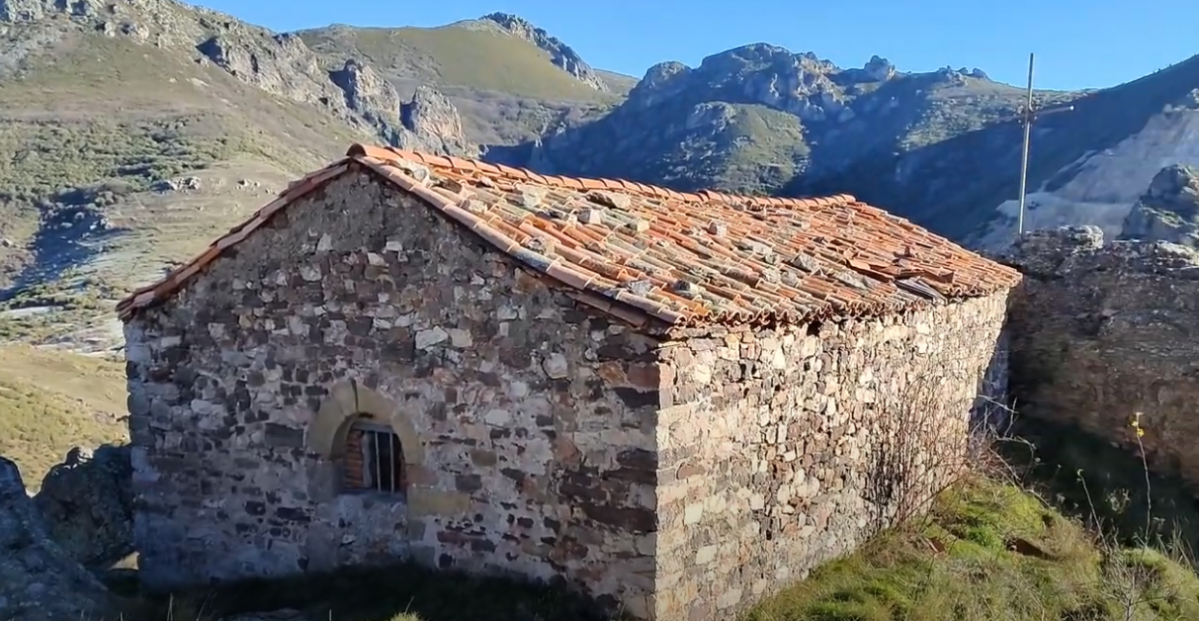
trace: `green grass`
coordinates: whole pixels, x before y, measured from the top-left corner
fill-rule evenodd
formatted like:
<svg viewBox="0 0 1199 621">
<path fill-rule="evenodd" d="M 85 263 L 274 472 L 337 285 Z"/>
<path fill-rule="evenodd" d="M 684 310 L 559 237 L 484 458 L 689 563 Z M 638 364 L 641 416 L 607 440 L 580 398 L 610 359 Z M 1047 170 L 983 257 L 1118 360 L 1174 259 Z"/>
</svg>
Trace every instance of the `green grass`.
<svg viewBox="0 0 1199 621">
<path fill-rule="evenodd" d="M 50 467 L 61 462 L 67 451 L 74 446 L 94 447 L 106 443 L 123 443 L 127 441 L 127 427 L 124 421 L 126 390 L 123 364 L 118 362 L 57 351 L 48 351 L 20 345 L 0 346 L 0 454 L 16 462 L 28 487 L 36 487 Z"/>
<path fill-rule="evenodd" d="M 1161 621 L 1199 618 L 1199 578 L 1188 568 L 1152 549 L 1122 549 L 1099 540 L 1075 521 L 1067 519 L 1017 487 L 984 479 L 972 479 L 944 493 L 938 500 L 929 519 L 877 538 L 853 555 L 818 568 L 809 579 L 766 600 L 746 616 L 747 621 L 968 621 L 1065 619 L 1079 621 Z"/>
<path fill-rule="evenodd" d="M 269 193 L 238 190 L 239 180 L 265 174 L 275 183 L 313 170 L 340 156 L 351 142 L 370 139 L 316 107 L 276 97 L 236 79 L 219 68 L 196 63 L 194 50 L 150 47 L 125 39 L 74 31 L 53 47 L 31 58 L 20 74 L 0 80 L 0 236 L 23 248 L 32 243 L 53 215 L 51 204 L 58 193 L 76 188 L 111 190 L 109 199 L 87 207 L 127 230 L 100 252 L 144 257 L 151 263 L 186 260 L 196 249 L 270 199 Z M 147 195 L 147 189 L 160 180 L 219 169 L 219 177 L 185 198 Z M 138 282 L 120 283 L 123 290 L 142 283 L 157 267 L 115 265 L 112 274 L 136 275 Z M 0 249 L 0 267 L 8 266 L 10 277 L 32 259 Z M 7 332 L 26 330 L 9 322 Z M 176 201 L 187 204 L 187 209 L 173 208 Z M 19 26 L 8 36 L 20 36 Z"/>
<path fill-rule="evenodd" d="M 357 55 L 382 72 L 410 78 L 416 73 L 406 65 L 424 62 L 430 63 L 424 69 L 432 73 L 437 83 L 500 92 L 542 100 L 561 101 L 567 100 L 592 101 L 615 97 L 592 89 L 552 63 L 548 54 L 527 41 L 488 29 L 453 26 L 433 28 L 356 28 L 351 31 L 323 29 L 300 32 L 310 46 L 332 58 L 345 58 Z"/>
<path fill-rule="evenodd" d="M 760 105 L 739 105 L 726 134 L 721 140 L 727 141 L 722 169 L 715 177 L 718 186 L 745 193 L 756 194 L 768 193 L 791 179 L 800 169 L 800 162 L 811 153 L 805 140 L 804 129 L 798 117 Z"/>
</svg>

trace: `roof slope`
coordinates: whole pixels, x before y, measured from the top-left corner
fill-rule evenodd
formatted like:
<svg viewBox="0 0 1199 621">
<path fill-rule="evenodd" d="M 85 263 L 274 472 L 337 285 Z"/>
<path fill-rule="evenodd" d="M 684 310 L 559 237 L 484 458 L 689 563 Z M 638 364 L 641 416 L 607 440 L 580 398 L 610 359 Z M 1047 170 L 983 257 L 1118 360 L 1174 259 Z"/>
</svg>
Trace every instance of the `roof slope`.
<svg viewBox="0 0 1199 621">
<path fill-rule="evenodd" d="M 178 268 L 160 282 L 136 291 L 116 307 L 122 319 L 171 296 L 229 247 L 241 242 L 288 205 L 359 163 L 481 236 L 501 251 L 574 290 L 582 300 L 607 309 L 618 301 L 672 325 L 798 322 L 838 316 L 885 314 L 956 299 L 986 295 L 1016 285 L 1019 272 L 976 254 L 908 222 L 845 195 L 811 199 L 758 198 L 706 192 L 687 194 L 631 182 L 556 177 L 475 161 L 354 144 L 344 159 L 300 180 L 188 264 Z"/>
</svg>

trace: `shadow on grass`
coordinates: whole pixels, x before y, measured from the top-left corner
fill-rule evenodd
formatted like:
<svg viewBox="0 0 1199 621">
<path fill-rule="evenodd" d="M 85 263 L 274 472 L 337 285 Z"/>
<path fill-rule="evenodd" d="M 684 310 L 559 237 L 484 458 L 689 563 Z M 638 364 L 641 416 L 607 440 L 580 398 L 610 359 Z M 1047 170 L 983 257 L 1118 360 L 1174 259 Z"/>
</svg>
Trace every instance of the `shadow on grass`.
<svg viewBox="0 0 1199 621">
<path fill-rule="evenodd" d="M 304 613 L 305 618 L 324 621 L 596 621 L 610 621 L 618 617 L 595 602 L 569 592 L 564 585 L 541 585 L 500 578 L 479 578 L 451 572 L 436 572 L 409 564 L 389 567 L 347 570 L 325 575 L 312 574 L 290 578 L 250 581 L 170 596 L 154 597 L 138 594 L 136 578 L 128 574 L 110 582 L 110 588 L 127 600 L 125 621 L 211 621 L 237 614 L 293 609 Z"/>
<path fill-rule="evenodd" d="M 1025 485 L 1036 491 L 1063 513 L 1087 522 L 1100 521 L 1104 531 L 1126 545 L 1183 544 L 1189 552 L 1199 547 L 1199 499 L 1183 479 L 1171 474 L 1150 473 L 1147 484 L 1144 464 L 1137 455 L 1077 428 L 1037 419 L 1017 417 L 1010 432 L 1018 440 L 1000 442 L 997 448 Z"/>
</svg>

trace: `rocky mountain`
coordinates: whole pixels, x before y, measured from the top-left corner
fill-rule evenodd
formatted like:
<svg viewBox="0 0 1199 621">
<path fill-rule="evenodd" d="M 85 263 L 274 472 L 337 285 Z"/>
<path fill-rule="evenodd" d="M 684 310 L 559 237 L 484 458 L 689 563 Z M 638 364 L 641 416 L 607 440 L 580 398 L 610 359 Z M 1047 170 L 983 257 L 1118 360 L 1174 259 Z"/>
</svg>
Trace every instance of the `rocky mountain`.
<svg viewBox="0 0 1199 621">
<path fill-rule="evenodd" d="M 0 338 L 62 336 L 108 343 L 119 336 L 106 308 L 117 295 L 199 250 L 208 241 L 266 201 L 288 181 L 339 156 L 351 141 L 366 140 L 449 154 L 475 156 L 480 148 L 465 137 L 458 109 L 432 84 L 401 94 L 366 63 L 350 56 L 330 65 L 297 35 L 277 34 L 218 13 L 168 0 L 0 0 L 0 152 L 12 154 L 0 161 L 0 305 Z M 72 309 L 63 323 L 40 310 Z"/>
<path fill-rule="evenodd" d="M 1146 192 L 1133 207 L 1124 221 L 1119 239 L 1133 239 L 1166 241 L 1194 248 L 1199 247 L 1199 170 L 1189 165 L 1175 164 L 1163 169 L 1154 177 Z"/>
<path fill-rule="evenodd" d="M 369 65 L 405 98 L 422 85 L 436 86 L 462 114 L 464 135 L 472 144 L 508 146 L 536 139 L 550 127 L 573 126 L 602 115 L 621 100 L 637 79 L 594 70 L 563 42 L 518 17 L 497 13 L 475 20 L 467 20 L 437 28 L 366 28 L 337 25 L 295 33 L 317 54 L 324 67 L 336 67 L 350 57 Z"/>
<path fill-rule="evenodd" d="M 335 26 L 281 34 L 208 10 L 165 0 L 0 0 L 0 149 L 14 155 L 0 164 L 0 339 L 105 343 L 120 339 L 108 308 L 113 298 L 188 257 L 295 177 L 340 155 L 350 141 L 364 140 L 525 166 L 547 173 L 626 178 L 691 190 L 702 188 L 785 195 L 849 192 L 949 236 L 980 246 L 1004 245 L 1012 237 L 1021 135 L 1016 119 L 1024 89 L 994 82 L 977 68 L 908 73 L 877 56 L 856 69 L 760 42 L 711 55 L 694 68 L 668 61 L 651 67 L 640 80 L 594 69 L 567 44 L 517 16 L 497 13 L 436 28 Z M 1073 103 L 1074 112 L 1037 119 L 1030 165 L 1029 225 L 1094 224 L 1117 230 L 1154 175 L 1165 165 L 1199 161 L 1194 135 L 1199 60 L 1191 60 L 1125 85 L 1092 93 L 1037 92 L 1038 107 Z"/>
<path fill-rule="evenodd" d="M 497 12 L 485 16 L 481 19 L 470 22 L 458 23 L 463 26 L 493 24 L 506 33 L 531 43 L 549 55 L 553 64 L 597 91 L 606 93 L 613 90 L 611 85 L 582 59 L 574 50 L 542 29 L 515 15 Z"/>
<path fill-rule="evenodd" d="M 512 163 L 527 163 L 562 174 L 631 178 L 689 189 L 711 187 L 750 193 L 777 193 L 797 179 L 824 179 L 867 157 L 907 152 L 981 127 L 1014 112 L 1023 96 L 1019 89 L 994 83 L 980 70 L 950 69 L 921 74 L 904 73 L 877 55 L 861 68 L 843 69 L 810 53 L 797 54 L 776 46 L 756 43 L 709 56 L 695 69 L 673 61 L 653 66 L 620 106 L 599 120 L 579 126 L 558 128 L 539 141 L 496 155 Z"/>
<path fill-rule="evenodd" d="M 1070 96 L 1074 111 L 1037 118 L 1033 129 L 1029 165 L 1029 191 L 1025 229 L 1052 228 L 1063 225 L 1096 225 L 1109 237 L 1117 236 L 1128 213 L 1161 168 L 1176 163 L 1199 164 L 1199 119 L 1195 88 L 1199 86 L 1199 57 L 1194 57 L 1140 79 L 1111 88 Z M 890 157 L 864 157 L 843 173 L 797 183 L 798 189 L 855 187 L 857 194 L 976 247 L 998 248 L 1012 241 L 1017 214 L 1021 128 L 1016 121 L 1003 121 Z M 1048 105 L 1065 99 L 1044 97 Z"/>
</svg>

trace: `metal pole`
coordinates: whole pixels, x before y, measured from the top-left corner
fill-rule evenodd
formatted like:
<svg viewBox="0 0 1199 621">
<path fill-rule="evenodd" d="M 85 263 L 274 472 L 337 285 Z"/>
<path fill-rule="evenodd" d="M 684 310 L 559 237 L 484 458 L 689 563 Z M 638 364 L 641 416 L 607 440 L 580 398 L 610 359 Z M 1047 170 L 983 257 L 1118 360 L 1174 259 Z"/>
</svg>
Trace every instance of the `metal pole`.
<svg viewBox="0 0 1199 621">
<path fill-rule="evenodd" d="M 1029 59 L 1027 99 L 1023 117 L 1023 139 L 1019 191 L 1018 236 L 1024 232 L 1024 220 L 1026 200 L 1027 173 L 1032 122 L 1033 118 L 1033 80 L 1034 54 L 1030 52 Z"/>
</svg>

